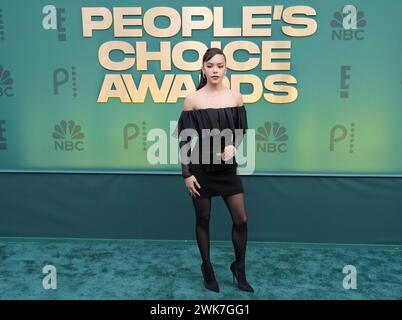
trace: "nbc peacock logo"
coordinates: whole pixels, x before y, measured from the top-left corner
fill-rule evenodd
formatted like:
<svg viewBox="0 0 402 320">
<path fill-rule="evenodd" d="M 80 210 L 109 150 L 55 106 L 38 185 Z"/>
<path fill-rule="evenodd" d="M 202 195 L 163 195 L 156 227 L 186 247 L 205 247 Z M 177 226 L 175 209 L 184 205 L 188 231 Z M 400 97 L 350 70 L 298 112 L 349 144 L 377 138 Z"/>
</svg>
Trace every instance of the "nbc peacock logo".
<svg viewBox="0 0 402 320">
<path fill-rule="evenodd" d="M 13 96 L 13 89 L 12 85 L 13 83 L 13 79 L 11 78 L 11 74 L 9 70 L 6 70 L 1 64 L 0 66 L 0 97 L 6 96 L 9 97 Z"/>
<path fill-rule="evenodd" d="M 287 153 L 287 142 L 289 138 L 287 132 L 286 128 L 278 122 L 268 122 L 270 121 L 264 123 L 264 125 L 257 128 L 256 136 L 257 146 L 257 152 L 272 153 Z"/>
<path fill-rule="evenodd" d="M 332 33 L 332 40 L 364 40 L 364 28 L 367 23 L 364 17 L 364 12 L 358 10 L 355 6 L 351 5 L 345 5 L 341 10 L 334 13 L 333 19 L 330 23 L 331 27 L 333 28 Z"/>
<path fill-rule="evenodd" d="M 83 142 L 85 136 L 80 125 L 78 125 L 72 120 L 67 121 L 63 119 L 60 123 L 55 125 L 54 130 L 52 136 L 54 139 L 54 146 L 56 151 L 73 151 L 75 150 L 80 151 L 84 151 Z"/>
</svg>

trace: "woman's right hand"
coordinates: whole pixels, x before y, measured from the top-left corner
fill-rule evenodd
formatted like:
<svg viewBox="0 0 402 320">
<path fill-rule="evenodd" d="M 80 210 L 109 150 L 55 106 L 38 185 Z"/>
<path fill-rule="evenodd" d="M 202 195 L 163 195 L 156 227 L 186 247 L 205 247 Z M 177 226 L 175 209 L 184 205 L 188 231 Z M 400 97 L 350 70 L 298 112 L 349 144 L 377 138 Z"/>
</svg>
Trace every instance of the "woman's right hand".
<svg viewBox="0 0 402 320">
<path fill-rule="evenodd" d="M 184 179 L 186 186 L 191 196 L 197 195 L 200 196 L 200 195 L 196 189 L 196 187 L 201 188 L 201 187 L 198 182 L 194 175 L 191 176 Z"/>
</svg>

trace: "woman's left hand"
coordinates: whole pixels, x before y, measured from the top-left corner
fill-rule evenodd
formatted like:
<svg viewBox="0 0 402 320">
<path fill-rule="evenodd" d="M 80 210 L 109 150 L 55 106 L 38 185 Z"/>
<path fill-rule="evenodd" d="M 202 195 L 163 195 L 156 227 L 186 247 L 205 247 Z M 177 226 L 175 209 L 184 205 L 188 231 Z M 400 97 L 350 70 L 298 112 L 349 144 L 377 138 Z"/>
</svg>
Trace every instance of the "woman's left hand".
<svg viewBox="0 0 402 320">
<path fill-rule="evenodd" d="M 237 152 L 237 150 L 233 145 L 229 145 L 225 147 L 224 151 L 221 156 L 221 159 L 224 161 L 226 161 L 235 156 Z"/>
</svg>

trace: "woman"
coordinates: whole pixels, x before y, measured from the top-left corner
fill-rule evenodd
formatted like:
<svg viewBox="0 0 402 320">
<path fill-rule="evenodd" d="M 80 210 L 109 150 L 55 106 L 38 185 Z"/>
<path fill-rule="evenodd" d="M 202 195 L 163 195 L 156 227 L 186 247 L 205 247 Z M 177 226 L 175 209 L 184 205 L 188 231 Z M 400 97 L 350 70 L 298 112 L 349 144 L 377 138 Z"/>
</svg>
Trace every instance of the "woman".
<svg viewBox="0 0 402 320">
<path fill-rule="evenodd" d="M 245 257 L 247 238 L 247 216 L 245 205 L 243 186 L 237 168 L 237 163 L 234 157 L 238 146 L 242 140 L 242 136 L 238 139 L 239 130 L 244 134 L 247 128 L 247 118 L 241 94 L 225 87 L 222 82 L 226 72 L 226 58 L 222 50 L 218 48 L 210 48 L 204 53 L 201 71 L 201 79 L 196 91 L 190 94 L 185 98 L 184 107 L 179 119 L 176 133 L 180 134 L 181 130 L 190 128 L 196 130 L 199 138 L 196 147 L 203 152 L 198 153 L 198 163 L 192 159 L 187 165 L 182 161 L 185 156 L 192 158 L 190 147 L 186 153 L 183 147 L 190 142 L 191 137 L 184 141 L 180 141 L 182 176 L 192 198 L 196 216 L 196 237 L 202 260 L 201 268 L 204 279 L 204 286 L 212 291 L 219 292 L 219 288 L 210 259 L 209 240 L 209 224 L 211 208 L 211 197 L 221 195 L 230 212 L 233 221 L 232 232 L 232 239 L 235 251 L 236 260 L 232 262 L 230 268 L 240 290 L 252 292 L 254 291 L 246 279 L 245 268 Z M 206 134 L 204 129 L 215 129 L 222 130 L 228 128 L 233 132 L 233 143 L 227 144 L 227 139 L 217 147 L 213 137 L 214 133 Z M 212 148 L 202 148 L 208 138 L 211 144 Z M 205 158 L 210 159 L 206 164 Z M 219 158 L 214 160 L 213 156 Z"/>
</svg>

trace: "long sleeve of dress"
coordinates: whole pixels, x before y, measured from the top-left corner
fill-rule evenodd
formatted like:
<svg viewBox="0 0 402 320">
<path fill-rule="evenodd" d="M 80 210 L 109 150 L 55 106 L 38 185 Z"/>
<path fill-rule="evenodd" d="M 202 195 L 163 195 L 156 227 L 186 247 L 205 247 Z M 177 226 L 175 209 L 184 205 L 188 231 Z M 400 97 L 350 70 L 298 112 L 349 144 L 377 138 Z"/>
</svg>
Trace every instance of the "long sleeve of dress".
<svg viewBox="0 0 402 320">
<path fill-rule="evenodd" d="M 233 145 L 235 146 L 236 150 L 242 142 L 244 138 L 244 133 L 242 134 L 234 134 L 233 139 Z"/>
<path fill-rule="evenodd" d="M 247 114 L 245 108 L 240 108 L 239 110 L 238 108 L 238 113 L 236 113 L 234 119 L 235 123 L 234 128 L 235 126 L 235 131 L 233 137 L 234 144 L 233 142 L 233 144 L 237 150 L 238 147 L 242 142 L 248 128 Z M 235 134 L 236 130 L 242 133 L 243 134 Z M 242 128 L 242 131 L 238 130 Z"/>
<path fill-rule="evenodd" d="M 181 166 L 182 175 L 184 179 L 190 177 L 192 174 L 190 170 L 190 162 L 187 160 L 191 159 L 191 142 L 192 136 L 187 136 L 185 140 L 180 141 L 180 133 L 185 129 L 196 129 L 196 125 L 192 116 L 191 112 L 183 111 L 180 116 L 178 122 L 177 126 L 173 135 L 175 137 L 179 139 L 180 160 Z"/>
<path fill-rule="evenodd" d="M 191 153 L 191 146 L 190 148 L 191 141 L 191 137 L 188 137 L 187 140 L 179 141 L 180 155 L 181 163 L 182 175 L 184 179 L 191 176 L 192 174 L 190 171 L 190 164 L 188 163 L 183 163 L 183 159 L 188 158 L 186 159 L 190 159 Z M 185 145 L 188 143 L 187 147 Z"/>
</svg>

